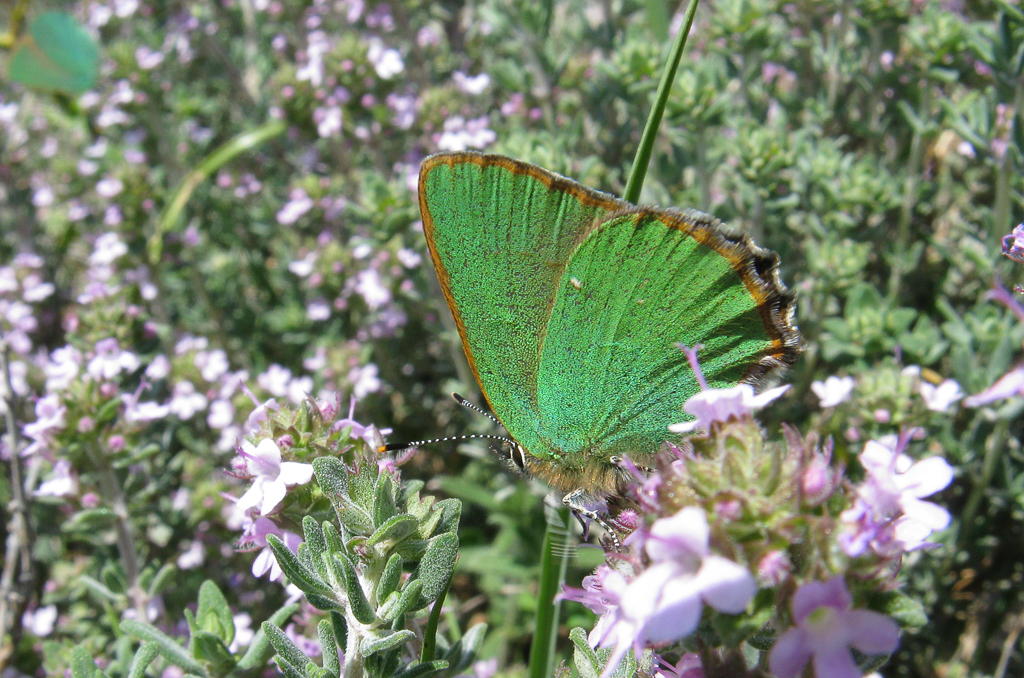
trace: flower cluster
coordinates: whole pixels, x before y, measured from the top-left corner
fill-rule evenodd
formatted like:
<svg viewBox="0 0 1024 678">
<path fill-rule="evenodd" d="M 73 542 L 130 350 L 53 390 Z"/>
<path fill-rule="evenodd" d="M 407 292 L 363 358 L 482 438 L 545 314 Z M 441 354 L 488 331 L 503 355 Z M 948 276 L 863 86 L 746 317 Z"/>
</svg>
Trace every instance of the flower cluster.
<svg viewBox="0 0 1024 678">
<path fill-rule="evenodd" d="M 818 677 L 858 678 L 864 674 L 851 656 L 851 648 L 867 656 L 892 654 L 898 644 L 899 624 L 884 613 L 854 608 L 853 601 L 889 592 L 904 554 L 934 545 L 927 537 L 947 527 L 951 518 L 945 509 L 923 499 L 945 488 L 952 481 L 952 469 L 941 457 L 931 457 L 915 462 L 906 454 L 915 432 L 867 442 L 857 460 L 864 477 L 858 484 L 844 479 L 843 469 L 833 463 L 831 442 L 819 447 L 813 436 L 805 439 L 789 428 L 784 446 L 767 443 L 751 413 L 785 393 L 785 387 L 756 395 L 748 385 L 724 389 L 705 389 L 688 400 L 684 409 L 695 419 L 672 430 L 704 431 L 689 437 L 681 448 L 667 447 L 658 457 L 656 471 L 646 478 L 625 462 L 638 478 L 629 495 L 647 517 L 623 542 L 626 551 L 609 553 L 609 561 L 584 581 L 584 589 L 566 589 L 562 597 L 581 602 L 602 616 L 588 637 L 592 646 L 613 648 L 601 676 L 610 676 L 626 653 L 655 648 L 655 661 L 672 666 L 672 656 L 697 647 L 687 640 L 701 628 L 703 676 L 728 675 L 744 642 L 760 646 L 764 636 L 777 638 L 768 655 L 772 671 L 780 678 L 796 678 L 810 660 Z M 837 380 L 822 386 L 825 407 L 834 407 L 854 384 Z M 700 380 L 696 352 L 685 348 Z"/>
</svg>

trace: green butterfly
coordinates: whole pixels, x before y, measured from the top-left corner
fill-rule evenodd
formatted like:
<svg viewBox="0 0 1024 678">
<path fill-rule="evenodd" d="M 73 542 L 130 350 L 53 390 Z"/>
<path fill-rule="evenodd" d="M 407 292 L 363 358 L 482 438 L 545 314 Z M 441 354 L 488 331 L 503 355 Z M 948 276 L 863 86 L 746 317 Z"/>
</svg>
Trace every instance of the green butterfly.
<svg viewBox="0 0 1024 678">
<path fill-rule="evenodd" d="M 701 366 L 711 388 L 757 382 L 774 369 L 792 364 L 800 352 L 800 338 L 793 321 L 794 297 L 779 280 L 777 256 L 754 245 L 747 237 L 726 233 L 716 219 L 702 213 L 635 206 L 535 166 L 502 156 L 462 152 L 433 155 L 422 163 L 419 182 L 420 209 L 429 250 L 471 368 L 490 407 L 515 442 L 510 455 L 515 466 L 566 493 L 562 501 L 579 516 L 595 517 L 589 505 L 619 493 L 631 477 L 618 463 L 625 454 L 641 468 L 650 464 L 664 441 L 681 442 L 683 435 L 668 432 L 668 425 L 683 420 L 682 404 L 701 389 L 679 344 L 702 345 Z"/>
</svg>

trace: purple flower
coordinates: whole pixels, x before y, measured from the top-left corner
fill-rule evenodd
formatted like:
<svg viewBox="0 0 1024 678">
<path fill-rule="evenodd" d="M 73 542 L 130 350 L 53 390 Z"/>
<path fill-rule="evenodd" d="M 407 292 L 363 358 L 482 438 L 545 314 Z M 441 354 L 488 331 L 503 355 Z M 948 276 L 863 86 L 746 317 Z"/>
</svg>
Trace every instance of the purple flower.
<svg viewBox="0 0 1024 678">
<path fill-rule="evenodd" d="M 276 216 L 277 221 L 283 225 L 287 225 L 294 224 L 302 216 L 311 210 L 314 206 L 314 202 L 303 189 L 298 188 L 291 191 L 289 202 L 284 205 L 278 212 Z"/>
<path fill-rule="evenodd" d="M 121 242 L 116 232 L 109 232 L 100 236 L 96 241 L 94 245 L 94 251 L 89 258 L 89 264 L 92 266 L 108 266 L 128 252 L 127 246 Z"/>
<path fill-rule="evenodd" d="M 786 631 L 776 642 L 769 655 L 769 668 L 777 678 L 795 678 L 801 674 L 808 661 L 812 661 L 816 678 L 861 678 L 863 673 L 854 662 L 850 652 L 851 647 L 867 655 L 890 654 L 898 647 L 899 628 L 895 621 L 885 615 L 872 611 L 851 609 L 852 599 L 841 575 L 826 582 L 811 582 L 802 586 L 793 596 L 792 609 L 796 626 Z"/>
<path fill-rule="evenodd" d="M 379 391 L 382 387 L 382 383 L 378 377 L 379 370 L 375 364 L 370 363 L 363 367 L 355 367 L 348 373 L 347 377 L 349 381 L 353 386 L 353 394 L 355 398 L 360 399 L 370 393 Z"/>
<path fill-rule="evenodd" d="M 488 128 L 489 119 L 485 116 L 467 121 L 461 116 L 453 116 L 445 121 L 442 133 L 438 139 L 437 144 L 438 149 L 444 151 L 461 151 L 471 148 L 482 149 L 498 140 L 496 133 Z"/>
<path fill-rule="evenodd" d="M 1002 242 L 1002 253 L 1009 258 L 1019 263 L 1024 263 L 1024 224 L 1020 224 L 1013 228 L 1011 233 L 1003 237 Z"/>
<path fill-rule="evenodd" d="M 282 462 L 282 454 L 280 448 L 275 441 L 269 438 L 263 438 L 256 447 L 246 440 L 242 440 L 238 452 L 245 460 L 247 470 L 254 478 L 253 485 L 238 499 L 237 506 L 242 510 L 259 506 L 261 515 L 265 515 L 275 509 L 285 497 L 288 486 L 307 484 L 312 479 L 313 469 L 310 464 L 294 462 Z"/>
<path fill-rule="evenodd" d="M 367 60 L 373 65 L 378 76 L 383 79 L 390 79 L 404 70 L 404 63 L 399 52 L 394 49 L 386 47 L 380 39 L 371 37 L 367 55 Z"/>
<path fill-rule="evenodd" d="M 843 377 L 829 376 L 824 382 L 818 381 L 814 381 L 811 386 L 812 391 L 820 398 L 820 406 L 823 408 L 833 407 L 847 400 L 853 391 L 855 384 L 853 377 Z"/>
<path fill-rule="evenodd" d="M 894 555 L 928 546 L 924 540 L 934 531 L 945 529 L 951 520 L 949 512 L 942 507 L 921 499 L 943 489 L 952 481 L 953 471 L 949 464 L 938 456 L 915 462 L 900 452 L 909 438 L 905 434 L 901 441 L 888 445 L 870 439 L 859 458 L 867 473 L 863 483 L 857 489 L 858 497 L 854 507 L 844 512 L 841 517 L 847 528 L 839 541 L 850 556 L 858 556 L 868 544 L 881 555 Z"/>
<path fill-rule="evenodd" d="M 680 659 L 675 665 L 671 665 L 659 656 L 655 655 L 657 666 L 654 676 L 656 678 L 704 678 L 703 668 L 699 655 L 687 652 Z"/>
<path fill-rule="evenodd" d="M 705 603 L 722 612 L 738 614 L 744 611 L 757 589 L 753 576 L 743 567 L 722 557 L 711 554 L 709 548 L 709 528 L 704 511 L 696 507 L 686 507 L 673 516 L 655 521 L 645 542 L 645 548 L 652 564 L 628 583 L 615 571 L 605 578 L 604 587 L 618 602 L 618 607 L 603 616 L 591 635 L 590 642 L 602 646 L 615 645 L 602 678 L 608 678 L 630 646 L 638 655 L 646 643 L 661 644 L 676 641 L 696 631 Z"/>
<path fill-rule="evenodd" d="M 1004 375 L 991 386 L 983 391 L 964 400 L 964 405 L 968 407 L 978 407 L 1011 397 L 1024 395 L 1024 363 L 1017 366 Z"/>
</svg>

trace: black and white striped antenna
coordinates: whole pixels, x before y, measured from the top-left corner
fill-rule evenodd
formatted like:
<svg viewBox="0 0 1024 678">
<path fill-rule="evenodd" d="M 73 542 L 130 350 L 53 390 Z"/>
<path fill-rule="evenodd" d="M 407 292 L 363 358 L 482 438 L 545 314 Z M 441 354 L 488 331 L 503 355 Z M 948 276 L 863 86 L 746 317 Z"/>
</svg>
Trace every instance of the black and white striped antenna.
<svg viewBox="0 0 1024 678">
<path fill-rule="evenodd" d="M 440 442 L 461 441 L 476 439 L 481 439 L 501 441 L 509 444 L 514 451 L 521 447 L 511 438 L 503 436 L 483 434 L 468 434 L 470 435 L 454 436 L 401 443 L 389 443 L 378 448 L 378 453 L 396 451 Z M 496 424 L 502 426 L 501 422 L 494 416 L 467 400 L 458 393 L 452 393 L 452 397 L 461 405 L 477 412 L 488 418 Z"/>
</svg>

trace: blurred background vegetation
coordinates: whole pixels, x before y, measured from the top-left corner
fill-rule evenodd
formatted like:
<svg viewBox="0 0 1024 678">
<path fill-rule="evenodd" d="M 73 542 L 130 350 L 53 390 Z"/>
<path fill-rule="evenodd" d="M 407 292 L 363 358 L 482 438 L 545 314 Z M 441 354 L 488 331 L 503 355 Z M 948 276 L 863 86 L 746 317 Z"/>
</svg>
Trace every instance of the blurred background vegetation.
<svg viewBox="0 0 1024 678">
<path fill-rule="evenodd" d="M 394 429 L 391 440 L 492 431 L 490 422 L 455 405 L 450 391 L 481 401 L 431 268 L 419 222 L 415 180 L 421 158 L 437 150 L 480 149 L 531 161 L 601 190 L 620 195 L 666 54 L 678 3 L 655 0 L 298 1 L 278 0 L 37 2 L 28 5 L 27 22 L 51 8 L 71 12 L 100 45 L 99 77 L 84 95 L 0 82 L 0 264 L 32 251 L 57 292 L 32 306 L 38 323 L 19 359 L 25 366 L 21 421 L 32 421 L 33 396 L 47 393 L 39 355 L 71 344 L 87 354 L 100 339 L 114 337 L 148 364 L 159 354 L 171 357 L 170 373 L 151 382 L 146 400 L 166 401 L 184 379 L 214 401 L 220 381 L 206 380 L 194 356 L 219 351 L 261 399 L 307 393 L 357 396 L 356 420 Z M 902 585 L 925 603 L 931 622 L 905 634 L 885 677 L 1024 675 L 1020 636 L 1024 626 L 1024 469 L 1020 397 L 992 408 L 933 411 L 923 405 L 913 380 L 955 379 L 968 394 L 984 390 L 1020 359 L 1021 328 L 1010 313 L 983 297 L 998 275 L 1007 286 L 1021 282 L 1021 267 L 999 256 L 1000 239 L 1022 218 L 1024 12 L 1013 2 L 894 0 L 719 0 L 702 3 L 655 151 L 641 202 L 706 210 L 780 254 L 785 282 L 797 292 L 806 352 L 788 376 L 794 391 L 767 414 L 770 433 L 782 422 L 835 437 L 839 457 L 853 456 L 869 438 L 921 425 L 918 454 L 943 454 L 957 469 L 957 481 L 942 499 L 957 518 L 938 549 L 915 554 Z M 132 424 L 115 419 L 111 394 L 79 393 L 74 417 L 92 417 L 105 439 L 118 434 L 129 442 L 115 459 L 148 577 L 198 542 L 206 564 L 181 570 L 159 596 L 158 626 L 181 632 L 181 613 L 206 577 L 216 578 L 234 607 L 260 622 L 284 601 L 284 589 L 251 576 L 252 553 L 236 553 L 222 490 L 238 495 L 244 486 L 223 473 L 233 452 L 224 428 L 203 414 Z M 499 675 L 522 675 L 528 650 L 544 521 L 543 489 L 504 475 L 485 447 L 468 444 L 425 448 L 402 471 L 464 502 L 460 556 L 445 622 L 463 628 L 485 619 L 491 626 L 481 655 L 498 658 Z M 110 657 L 115 675 L 127 641 L 116 636 L 124 577 L 108 516 L 77 497 L 35 501 L 37 599 L 57 605 L 61 621 L 46 639 L 25 634 L 12 660 L 24 673 L 62 674 L 74 644 Z M 126 244 L 103 295 L 87 295 L 95 281 L 94 244 L 110 231 Z M 836 373 L 857 379 L 854 400 L 823 412 L 809 385 Z M 84 488 L 95 482 L 88 449 L 99 433 L 76 432 L 56 456 L 72 460 Z M 570 567 L 571 584 L 600 562 L 600 552 L 584 549 Z M 590 612 L 572 604 L 564 627 L 593 624 Z M 252 405 L 244 394 L 233 393 L 238 425 Z M 0 30 L 25 3 L 3 3 Z M 46 478 L 52 461 L 39 458 L 33 469 Z M 143 376 L 127 377 L 122 392 L 133 393 Z M 0 487 L 5 505 L 12 495 L 6 475 Z M 14 48 L 0 52 L 1 73 Z"/>
</svg>

